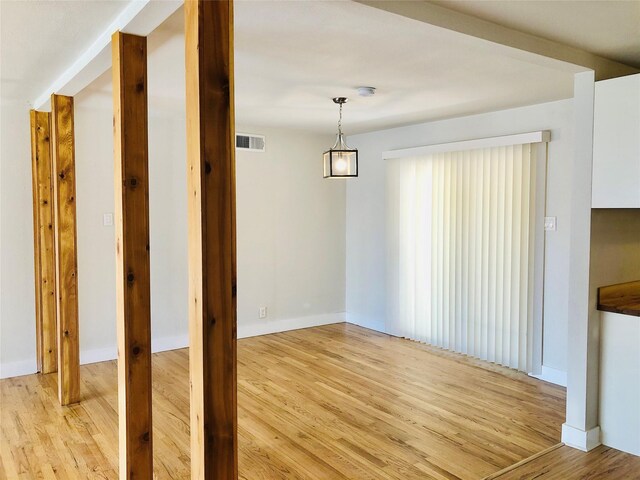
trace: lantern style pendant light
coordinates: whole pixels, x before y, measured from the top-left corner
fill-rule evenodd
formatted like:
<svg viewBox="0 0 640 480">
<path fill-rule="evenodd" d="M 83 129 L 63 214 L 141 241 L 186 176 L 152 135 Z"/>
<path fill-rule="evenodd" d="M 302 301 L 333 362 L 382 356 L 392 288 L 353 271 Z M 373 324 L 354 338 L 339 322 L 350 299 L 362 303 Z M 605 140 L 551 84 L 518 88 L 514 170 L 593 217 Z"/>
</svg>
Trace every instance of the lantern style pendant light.
<svg viewBox="0 0 640 480">
<path fill-rule="evenodd" d="M 339 111 L 338 132 L 334 146 L 323 154 L 324 165 L 324 178 L 350 178 L 358 176 L 358 151 L 349 147 L 345 141 L 341 126 L 342 122 L 342 110 L 343 104 L 349 100 L 345 97 L 337 97 L 332 100 L 339 105 Z"/>
</svg>

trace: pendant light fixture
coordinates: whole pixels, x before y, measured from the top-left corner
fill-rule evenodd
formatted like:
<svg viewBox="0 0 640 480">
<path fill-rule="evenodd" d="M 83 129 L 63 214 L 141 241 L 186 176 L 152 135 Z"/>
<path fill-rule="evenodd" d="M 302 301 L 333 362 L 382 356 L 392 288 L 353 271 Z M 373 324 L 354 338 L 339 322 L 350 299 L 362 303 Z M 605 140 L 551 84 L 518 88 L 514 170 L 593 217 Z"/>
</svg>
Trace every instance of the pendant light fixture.
<svg viewBox="0 0 640 480">
<path fill-rule="evenodd" d="M 323 154 L 324 165 L 324 178 L 350 178 L 358 176 L 358 150 L 350 148 L 346 143 L 342 131 L 342 110 L 343 104 L 349 100 L 345 97 L 335 97 L 332 101 L 339 105 L 339 111 L 338 132 L 334 146 Z"/>
</svg>

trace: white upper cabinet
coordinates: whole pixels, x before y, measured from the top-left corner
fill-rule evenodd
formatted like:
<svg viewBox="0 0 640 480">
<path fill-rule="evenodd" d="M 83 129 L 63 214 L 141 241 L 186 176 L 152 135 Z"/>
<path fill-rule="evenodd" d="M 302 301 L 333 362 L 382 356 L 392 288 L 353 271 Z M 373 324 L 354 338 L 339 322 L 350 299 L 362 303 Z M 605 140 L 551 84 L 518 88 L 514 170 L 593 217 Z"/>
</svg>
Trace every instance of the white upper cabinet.
<svg viewBox="0 0 640 480">
<path fill-rule="evenodd" d="M 593 168 L 592 208 L 640 208 L 640 74 L 596 82 L 595 90 Z"/>
</svg>

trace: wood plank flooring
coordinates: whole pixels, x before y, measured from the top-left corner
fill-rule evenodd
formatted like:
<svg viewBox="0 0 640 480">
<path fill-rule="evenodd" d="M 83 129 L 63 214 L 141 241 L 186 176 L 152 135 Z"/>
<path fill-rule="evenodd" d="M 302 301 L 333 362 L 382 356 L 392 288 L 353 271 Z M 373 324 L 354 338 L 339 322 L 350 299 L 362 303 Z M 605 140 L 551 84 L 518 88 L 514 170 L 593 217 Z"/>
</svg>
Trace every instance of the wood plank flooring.
<svg viewBox="0 0 640 480">
<path fill-rule="evenodd" d="M 609 448 L 602 445 L 587 453 L 560 444 L 558 447 L 548 452 L 507 471 L 487 477 L 485 480 L 566 480 L 570 479 L 609 480 L 616 479 L 635 480 L 640 479 L 640 457 Z"/>
<path fill-rule="evenodd" d="M 238 346 L 239 459 L 241 479 L 250 480 L 307 479 L 480 479 L 560 442 L 560 427 L 564 419 L 565 390 L 519 373 L 406 340 L 399 339 L 348 324 L 338 324 L 240 340 Z M 115 361 L 82 366 L 82 403 L 68 407 L 58 406 L 55 375 L 31 375 L 1 381 L 0 479 L 116 479 L 118 462 L 117 373 Z M 154 354 L 153 377 L 154 468 L 157 479 L 189 479 L 189 438 L 188 349 Z"/>
</svg>

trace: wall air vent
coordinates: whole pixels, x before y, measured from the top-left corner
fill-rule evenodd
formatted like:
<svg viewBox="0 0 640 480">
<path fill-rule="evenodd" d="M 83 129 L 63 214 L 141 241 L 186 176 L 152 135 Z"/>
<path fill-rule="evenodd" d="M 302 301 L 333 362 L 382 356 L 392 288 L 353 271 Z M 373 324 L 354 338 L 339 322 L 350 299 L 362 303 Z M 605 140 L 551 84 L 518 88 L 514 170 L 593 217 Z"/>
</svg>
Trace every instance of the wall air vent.
<svg viewBox="0 0 640 480">
<path fill-rule="evenodd" d="M 257 152 L 265 152 L 265 136 L 252 134 L 247 134 L 237 133 L 236 136 L 236 148 L 240 150 L 247 150 Z"/>
</svg>

